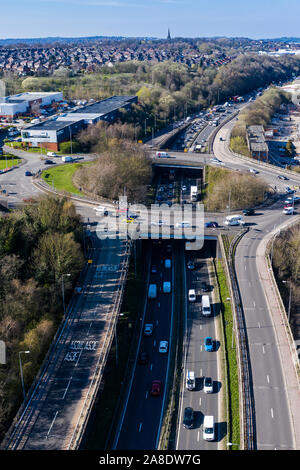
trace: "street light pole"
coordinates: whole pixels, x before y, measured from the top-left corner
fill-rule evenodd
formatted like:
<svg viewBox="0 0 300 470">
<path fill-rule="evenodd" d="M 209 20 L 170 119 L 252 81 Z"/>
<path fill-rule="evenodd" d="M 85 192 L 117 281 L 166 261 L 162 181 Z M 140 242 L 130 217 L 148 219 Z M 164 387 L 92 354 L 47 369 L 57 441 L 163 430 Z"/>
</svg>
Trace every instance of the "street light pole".
<svg viewBox="0 0 300 470">
<path fill-rule="evenodd" d="M 288 319 L 288 323 L 290 323 L 291 304 L 292 294 L 292 285 L 291 281 L 282 281 L 282 283 L 289 285 L 289 296 L 288 311 L 287 315 Z"/>
<path fill-rule="evenodd" d="M 68 273 L 69 274 L 62 274 L 62 294 L 63 304 L 64 316 L 66 312 L 65 305 L 65 301 L 64 286 L 64 276 L 70 277 L 72 275 Z"/>
<path fill-rule="evenodd" d="M 24 402 L 25 400 L 25 390 L 23 374 L 22 364 L 21 357 L 21 353 L 28 354 L 31 352 L 28 350 L 26 351 L 19 351 L 19 356 L 20 372 L 22 386 L 23 394 Z"/>
</svg>

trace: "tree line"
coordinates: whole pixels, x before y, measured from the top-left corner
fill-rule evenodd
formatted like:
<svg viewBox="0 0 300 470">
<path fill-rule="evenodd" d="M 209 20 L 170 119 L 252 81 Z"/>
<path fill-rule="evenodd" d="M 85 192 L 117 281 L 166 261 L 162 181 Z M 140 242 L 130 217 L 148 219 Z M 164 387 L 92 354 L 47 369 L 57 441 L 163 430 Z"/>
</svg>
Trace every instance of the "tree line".
<svg viewBox="0 0 300 470">
<path fill-rule="evenodd" d="M 72 275 L 65 279 L 65 290 L 67 298 L 78 275 L 83 266 L 84 260 L 82 246 L 82 225 L 73 205 L 68 200 L 46 196 L 40 198 L 33 204 L 7 214 L 0 216 L 0 339 L 6 343 L 7 360 L 5 365 L 0 365 L 0 439 L 4 438 L 4 433 L 22 401 L 22 393 L 18 355 L 19 351 L 29 350 L 30 353 L 22 356 L 25 387 L 28 388 L 36 375 L 53 336 L 62 318 L 63 309 L 61 283 L 63 274 L 67 273 Z"/>
</svg>

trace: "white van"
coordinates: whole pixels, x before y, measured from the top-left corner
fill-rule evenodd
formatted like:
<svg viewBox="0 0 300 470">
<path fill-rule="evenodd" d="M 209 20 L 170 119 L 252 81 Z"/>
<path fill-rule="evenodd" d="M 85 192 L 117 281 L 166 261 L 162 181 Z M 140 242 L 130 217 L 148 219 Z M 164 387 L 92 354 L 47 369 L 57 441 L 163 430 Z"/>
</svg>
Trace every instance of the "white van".
<svg viewBox="0 0 300 470">
<path fill-rule="evenodd" d="M 47 157 L 57 157 L 58 155 L 54 152 L 47 152 Z"/>
<path fill-rule="evenodd" d="M 163 283 L 163 293 L 170 293 L 171 291 L 171 282 L 167 281 L 166 281 L 164 282 Z"/>
<path fill-rule="evenodd" d="M 158 158 L 170 158 L 170 156 L 167 152 L 163 152 L 160 151 L 156 152 L 155 156 Z"/>
<path fill-rule="evenodd" d="M 186 387 L 188 390 L 192 390 L 195 389 L 195 375 L 194 371 L 187 371 L 186 380 Z"/>
<path fill-rule="evenodd" d="M 214 439 L 214 416 L 206 416 L 204 417 L 203 428 L 203 439 L 209 441 L 213 441 Z"/>
<path fill-rule="evenodd" d="M 73 160 L 74 159 L 70 156 L 63 156 L 62 158 L 62 162 L 66 163 L 67 162 L 72 162 Z"/>
<path fill-rule="evenodd" d="M 243 216 L 241 215 L 230 215 L 228 216 L 227 216 L 225 221 L 224 222 L 225 225 L 230 226 L 244 225 L 245 221 L 244 223 Z"/>
<path fill-rule="evenodd" d="M 211 314 L 211 310 L 209 296 L 207 295 L 203 295 L 202 298 L 202 312 L 203 316 L 210 316 Z"/>
<path fill-rule="evenodd" d="M 152 299 L 156 298 L 157 294 L 157 285 L 155 284 L 151 284 L 149 285 L 148 294 L 148 298 Z"/>
<path fill-rule="evenodd" d="M 171 269 L 171 259 L 166 259 L 164 263 L 165 268 L 169 269 L 170 267 Z"/>
<path fill-rule="evenodd" d="M 190 289 L 188 292 L 188 298 L 189 302 L 195 302 L 196 300 L 196 293 L 194 289 Z"/>
</svg>

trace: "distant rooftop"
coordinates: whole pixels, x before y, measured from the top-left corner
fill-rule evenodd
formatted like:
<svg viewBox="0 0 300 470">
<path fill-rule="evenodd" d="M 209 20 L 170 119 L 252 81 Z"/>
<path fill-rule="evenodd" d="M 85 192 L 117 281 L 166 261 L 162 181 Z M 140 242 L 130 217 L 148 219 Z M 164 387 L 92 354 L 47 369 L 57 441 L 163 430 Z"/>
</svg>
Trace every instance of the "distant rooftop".
<svg viewBox="0 0 300 470">
<path fill-rule="evenodd" d="M 80 109 L 70 112 L 70 114 L 106 114 L 120 108 L 124 105 L 129 101 L 135 98 L 135 96 L 112 96 L 112 97 L 105 99 L 101 101 L 90 104 L 80 108 Z"/>
<path fill-rule="evenodd" d="M 68 121 L 51 119 L 46 121 L 35 124 L 24 129 L 25 131 L 34 129 L 43 130 L 55 130 L 57 131 L 62 129 L 66 127 L 74 125 L 74 121 Z M 79 119 L 78 121 L 75 122 L 79 122 Z"/>
<path fill-rule="evenodd" d="M 1 98 L 0 99 L 0 103 L 17 103 L 27 101 L 32 101 L 47 97 L 53 95 L 53 96 L 58 94 L 60 92 L 25 92 L 18 94 L 9 96 Z"/>
</svg>

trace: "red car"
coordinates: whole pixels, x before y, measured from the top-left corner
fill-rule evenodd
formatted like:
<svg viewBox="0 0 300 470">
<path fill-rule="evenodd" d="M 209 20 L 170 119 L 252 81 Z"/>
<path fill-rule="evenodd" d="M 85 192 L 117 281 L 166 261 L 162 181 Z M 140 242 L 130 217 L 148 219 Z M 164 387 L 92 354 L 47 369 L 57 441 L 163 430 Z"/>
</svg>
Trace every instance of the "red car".
<svg viewBox="0 0 300 470">
<path fill-rule="evenodd" d="M 159 396 L 161 394 L 162 382 L 159 380 L 153 380 L 152 382 L 151 391 L 152 392 L 150 392 L 152 396 Z"/>
</svg>

